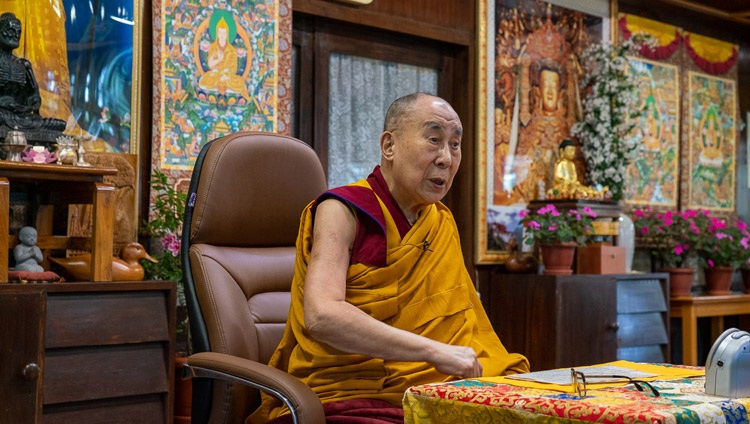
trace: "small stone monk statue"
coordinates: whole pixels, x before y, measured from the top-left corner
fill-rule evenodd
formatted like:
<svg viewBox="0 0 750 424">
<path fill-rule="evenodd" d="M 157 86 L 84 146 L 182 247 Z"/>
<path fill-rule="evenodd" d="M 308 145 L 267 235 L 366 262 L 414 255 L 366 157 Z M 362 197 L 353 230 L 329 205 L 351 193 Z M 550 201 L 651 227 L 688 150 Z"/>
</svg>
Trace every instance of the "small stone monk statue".
<svg viewBox="0 0 750 424">
<path fill-rule="evenodd" d="M 37 232 L 35 228 L 26 225 L 19 232 L 19 244 L 15 246 L 13 252 L 16 263 L 14 269 L 19 271 L 40 272 L 45 272 L 40 264 L 43 260 L 43 256 L 40 248 L 36 245 L 37 241 Z"/>
<path fill-rule="evenodd" d="M 13 13 L 7 12 L 0 15 L 0 140 L 4 139 L 7 132 L 13 130 L 19 130 L 24 132 L 28 141 L 43 144 L 51 144 L 55 142 L 57 137 L 65 130 L 66 122 L 58 119 L 41 117 L 39 111 L 41 104 L 41 99 L 38 86 L 33 72 L 31 64 L 28 60 L 14 56 L 13 51 L 19 46 L 21 34 L 21 23 Z"/>
<path fill-rule="evenodd" d="M 597 190 L 591 187 L 580 183 L 578 179 L 577 171 L 574 160 L 577 150 L 576 143 L 569 139 L 564 139 L 559 146 L 559 158 L 555 164 L 554 173 L 554 178 L 552 188 L 548 190 L 547 195 L 549 199 L 603 199 L 608 191 L 607 187 L 601 190 Z"/>
</svg>

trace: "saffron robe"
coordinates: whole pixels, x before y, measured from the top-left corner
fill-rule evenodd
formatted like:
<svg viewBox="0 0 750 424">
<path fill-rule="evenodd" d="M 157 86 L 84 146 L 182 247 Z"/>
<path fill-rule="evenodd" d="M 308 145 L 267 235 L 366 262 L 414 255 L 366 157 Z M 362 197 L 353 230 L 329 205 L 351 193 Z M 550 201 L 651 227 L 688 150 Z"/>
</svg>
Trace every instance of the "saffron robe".
<svg viewBox="0 0 750 424">
<path fill-rule="evenodd" d="M 414 225 L 402 239 L 392 217 L 380 198 L 373 192 L 381 208 L 378 218 L 349 199 L 338 197 L 369 217 L 379 220 L 387 243 L 387 264 L 381 267 L 359 263 L 350 263 L 346 281 L 346 300 L 372 317 L 395 327 L 448 344 L 474 347 L 483 368 L 483 376 L 495 376 L 529 371 L 528 360 L 521 355 L 508 353 L 494 332 L 463 262 L 457 227 L 450 210 L 440 202 L 426 207 Z M 405 389 L 414 385 L 448 381 L 456 378 L 439 372 L 430 363 L 392 361 L 344 352 L 313 339 L 305 327 L 303 309 L 304 282 L 312 245 L 315 201 L 303 211 L 298 237 L 294 279 L 292 284 L 290 315 L 281 341 L 269 364 L 298 378 L 313 389 L 323 403 L 357 398 L 378 399 L 400 406 Z M 250 422 L 265 422 L 288 412 L 279 400 L 264 394 L 262 405 L 250 418 Z M 366 179 L 349 185 L 372 190 Z"/>
</svg>

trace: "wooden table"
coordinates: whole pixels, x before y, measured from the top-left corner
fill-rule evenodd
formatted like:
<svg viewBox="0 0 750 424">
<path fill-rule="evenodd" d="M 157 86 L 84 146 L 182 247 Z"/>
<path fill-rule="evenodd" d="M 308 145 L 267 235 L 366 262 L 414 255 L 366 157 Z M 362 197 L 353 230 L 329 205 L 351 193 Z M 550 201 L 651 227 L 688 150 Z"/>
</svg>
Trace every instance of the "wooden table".
<svg viewBox="0 0 750 424">
<path fill-rule="evenodd" d="M 113 251 L 113 244 L 115 209 L 114 186 L 103 182 L 104 175 L 113 175 L 117 173 L 117 168 L 98 167 L 94 166 L 84 167 L 70 165 L 38 164 L 23 162 L 0 161 L 0 228 L 6 228 L 0 232 L 0 283 L 8 281 L 9 242 L 16 239 L 8 235 L 11 182 L 15 192 L 16 186 L 25 187 L 36 196 L 33 202 L 36 206 L 36 221 L 34 225 L 38 234 L 38 246 L 43 249 L 66 249 L 68 237 L 57 237 L 52 234 L 53 205 L 93 204 L 93 226 L 90 247 L 92 254 L 92 281 L 111 281 L 111 263 Z"/>
<path fill-rule="evenodd" d="M 674 297 L 670 299 L 670 316 L 682 319 L 682 352 L 684 365 L 698 365 L 697 344 L 697 319 L 701 317 L 711 317 L 711 332 L 712 340 L 716 340 L 724 329 L 724 316 L 750 314 L 750 294 L 732 294 L 734 295 Z"/>
</svg>

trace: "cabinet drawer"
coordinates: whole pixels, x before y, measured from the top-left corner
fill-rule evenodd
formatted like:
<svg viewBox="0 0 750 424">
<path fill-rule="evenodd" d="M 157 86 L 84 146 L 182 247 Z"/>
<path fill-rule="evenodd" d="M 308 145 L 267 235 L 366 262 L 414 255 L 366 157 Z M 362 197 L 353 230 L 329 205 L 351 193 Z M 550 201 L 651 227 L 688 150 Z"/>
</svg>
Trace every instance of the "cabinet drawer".
<svg viewBox="0 0 750 424">
<path fill-rule="evenodd" d="M 661 312 L 650 312 L 650 313 L 628 314 L 621 314 L 617 317 L 619 328 L 618 333 L 618 345 L 621 347 L 668 344 L 668 337 Z"/>
<path fill-rule="evenodd" d="M 667 306 L 661 284 L 658 279 L 644 279 L 642 280 L 622 280 L 617 282 L 617 307 L 618 313 L 667 312 Z"/>
<path fill-rule="evenodd" d="M 169 393 L 167 362 L 169 345 L 160 343 L 100 347 L 47 350 L 43 372 L 43 400 L 45 405 L 81 401 L 161 393 Z"/>
<path fill-rule="evenodd" d="M 45 406 L 42 424 L 66 424 L 75 423 L 98 424 L 167 424 L 165 395 L 151 395 L 135 398 L 108 399 L 83 403 L 72 406 L 64 404 L 60 405 Z"/>
<path fill-rule="evenodd" d="M 650 345 L 646 346 L 626 347 L 618 349 L 618 359 L 626 360 L 634 362 L 641 362 L 660 363 L 669 362 L 665 358 L 664 349 L 659 345 Z"/>
<path fill-rule="evenodd" d="M 55 348 L 82 346 L 109 345 L 170 340 L 168 312 L 168 292 L 162 291 L 132 291 L 134 292 L 49 293 L 45 329 L 45 345 L 46 349 Z"/>
</svg>

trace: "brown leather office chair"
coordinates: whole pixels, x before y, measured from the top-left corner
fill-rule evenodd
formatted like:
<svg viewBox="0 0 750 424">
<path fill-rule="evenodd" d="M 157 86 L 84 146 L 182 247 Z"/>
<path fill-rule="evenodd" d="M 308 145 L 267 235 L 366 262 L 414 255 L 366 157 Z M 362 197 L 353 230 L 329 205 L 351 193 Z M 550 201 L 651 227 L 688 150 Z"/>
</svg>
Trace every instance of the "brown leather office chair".
<svg viewBox="0 0 750 424">
<path fill-rule="evenodd" d="M 289 374 L 266 365 L 281 339 L 288 313 L 295 256 L 295 244 L 301 213 L 305 206 L 326 189 L 325 175 L 316 153 L 306 144 L 294 138 L 271 133 L 241 132 L 219 138 L 204 146 L 197 159 L 191 180 L 184 222 L 182 259 L 193 350 L 185 370 L 193 379 L 192 423 L 241 423 L 259 404 L 259 388 L 282 398 L 299 423 L 325 423 L 322 405 L 311 389 Z"/>
</svg>

